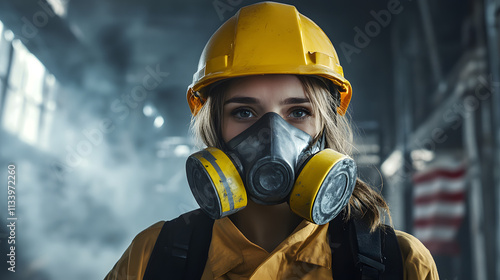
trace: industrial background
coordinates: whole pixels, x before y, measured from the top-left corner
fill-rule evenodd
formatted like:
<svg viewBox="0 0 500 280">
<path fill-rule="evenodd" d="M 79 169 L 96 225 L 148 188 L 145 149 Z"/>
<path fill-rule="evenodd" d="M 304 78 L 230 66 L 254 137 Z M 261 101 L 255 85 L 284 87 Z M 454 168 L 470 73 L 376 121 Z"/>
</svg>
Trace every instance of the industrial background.
<svg viewBox="0 0 500 280">
<path fill-rule="evenodd" d="M 0 279 L 71 279 L 76 280 L 103 279 L 138 232 L 159 220 L 167 220 L 197 207 L 187 185 L 184 167 L 186 157 L 198 148 L 189 131 L 190 114 L 185 98 L 186 88 L 190 84 L 202 50 L 212 33 L 241 7 L 257 2 L 244 0 L 188 0 L 184 1 L 132 0 L 0 0 L 0 187 Z M 353 86 L 353 97 L 349 112 L 356 126 L 356 151 L 354 156 L 360 168 L 360 176 L 382 192 L 390 204 L 394 226 L 413 234 L 425 244 L 435 258 L 441 279 L 500 279 L 500 13 L 498 0 L 440 0 L 312 1 L 282 1 L 293 5 L 323 28 L 335 46 L 346 76 Z M 12 216 L 16 218 L 15 273 L 8 271 L 11 231 L 8 226 Z M 16 171 L 15 209 L 8 209 L 8 170 Z"/>
</svg>

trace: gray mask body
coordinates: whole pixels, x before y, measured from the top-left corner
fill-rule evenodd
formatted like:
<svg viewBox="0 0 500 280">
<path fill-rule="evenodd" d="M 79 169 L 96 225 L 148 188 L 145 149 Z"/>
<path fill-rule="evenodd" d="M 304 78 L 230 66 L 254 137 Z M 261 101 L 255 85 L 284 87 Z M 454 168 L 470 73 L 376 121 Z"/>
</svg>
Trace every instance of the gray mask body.
<svg viewBox="0 0 500 280">
<path fill-rule="evenodd" d="M 241 175 L 250 198 L 257 203 L 267 205 L 278 204 L 286 201 L 294 184 L 297 171 L 302 163 L 313 153 L 320 148 L 311 146 L 313 138 L 308 134 L 285 121 L 282 117 L 275 113 L 266 113 L 256 123 L 232 139 L 226 144 L 225 151 L 233 160 L 239 163 Z"/>
</svg>

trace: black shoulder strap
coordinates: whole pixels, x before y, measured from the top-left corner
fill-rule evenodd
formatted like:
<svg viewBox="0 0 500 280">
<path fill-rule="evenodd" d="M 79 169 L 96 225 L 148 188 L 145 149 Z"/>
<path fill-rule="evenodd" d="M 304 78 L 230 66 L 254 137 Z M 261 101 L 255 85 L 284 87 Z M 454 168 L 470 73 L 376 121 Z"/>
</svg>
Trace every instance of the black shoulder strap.
<svg viewBox="0 0 500 280">
<path fill-rule="evenodd" d="M 202 275 L 208 256 L 209 247 L 210 245 L 214 220 L 210 218 L 199 209 L 184 214 L 175 219 L 165 222 L 157 239 L 149 260 L 143 279 L 200 279 Z"/>
<path fill-rule="evenodd" d="M 332 271 L 333 279 L 338 280 L 345 280 L 360 279 L 360 272 L 356 269 L 355 264 L 353 251 L 351 248 L 350 239 L 351 241 L 349 226 L 350 228 L 350 223 L 343 220 L 344 213 L 342 211 L 336 218 L 329 223 L 329 240 L 332 256 Z"/>
<path fill-rule="evenodd" d="M 388 226 L 382 226 L 371 233 L 368 224 L 361 220 L 356 220 L 345 222 L 342 219 L 342 213 L 330 223 L 329 228 L 330 245 L 332 250 L 332 271 L 334 279 L 403 279 L 403 270 L 402 259 L 398 243 L 393 229 Z"/>
<path fill-rule="evenodd" d="M 381 279 L 380 276 L 385 270 L 382 254 L 382 242 L 380 229 L 375 230 L 374 232 L 370 232 L 369 226 L 361 220 L 353 220 L 351 223 L 351 236 L 356 236 L 356 238 L 351 238 L 351 248 L 357 248 L 357 253 L 354 256 L 357 268 L 361 271 L 362 279 Z"/>
<path fill-rule="evenodd" d="M 382 246 L 383 262 L 386 264 L 384 274 L 383 272 L 384 279 L 403 279 L 404 272 L 403 268 L 403 260 L 397 237 L 393 228 L 387 225 L 383 225 L 380 231 L 382 235 Z"/>
</svg>

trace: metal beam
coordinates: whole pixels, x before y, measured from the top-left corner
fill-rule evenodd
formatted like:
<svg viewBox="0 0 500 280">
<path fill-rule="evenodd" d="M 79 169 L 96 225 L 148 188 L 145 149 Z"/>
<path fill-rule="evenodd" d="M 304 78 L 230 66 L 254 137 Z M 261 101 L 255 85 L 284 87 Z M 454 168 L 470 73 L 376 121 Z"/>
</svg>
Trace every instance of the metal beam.
<svg viewBox="0 0 500 280">
<path fill-rule="evenodd" d="M 500 16 L 500 1 L 496 0 L 484 0 L 485 17 L 485 21 L 488 48 L 489 68 L 491 75 L 491 80 L 492 102 L 493 126 L 495 146 L 494 166 L 493 170 L 500 171 L 500 87 L 500 47 L 498 43 L 500 34 Z M 497 207 L 496 212 L 496 266 L 496 279 L 500 279 L 500 203 L 500 176 L 499 172 L 493 172 L 494 180 L 494 188 L 496 191 L 496 203 Z"/>
<path fill-rule="evenodd" d="M 422 21 L 424 33 L 429 52 L 429 57 L 432 68 L 433 74 L 435 78 L 434 81 L 438 84 L 442 79 L 442 70 L 437 47 L 432 20 L 429 7 L 427 0 L 419 0 L 418 3 Z"/>
<path fill-rule="evenodd" d="M 469 224 L 470 229 L 473 271 L 474 279 L 479 280 L 487 280 L 487 271 L 485 239 L 484 215 L 483 190 L 483 186 L 481 180 L 481 163 L 479 158 L 479 154 L 476 136 L 476 125 L 475 112 L 466 111 L 464 118 L 464 123 L 463 136 L 465 149 L 468 161 L 467 175 L 468 187 L 468 197 L 470 216 Z"/>
</svg>

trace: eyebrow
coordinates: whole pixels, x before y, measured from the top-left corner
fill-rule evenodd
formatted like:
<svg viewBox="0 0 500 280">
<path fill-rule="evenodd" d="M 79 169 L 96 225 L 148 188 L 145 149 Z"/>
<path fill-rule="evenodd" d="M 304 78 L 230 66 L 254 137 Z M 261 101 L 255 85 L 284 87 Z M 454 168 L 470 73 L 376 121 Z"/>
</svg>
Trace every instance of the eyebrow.
<svg viewBox="0 0 500 280">
<path fill-rule="evenodd" d="M 289 98 L 287 99 L 286 99 L 279 104 L 284 105 L 299 104 L 306 103 L 310 103 L 310 100 L 307 98 Z"/>
<path fill-rule="evenodd" d="M 224 105 L 231 103 L 255 104 L 259 103 L 258 99 L 250 97 L 236 97 L 228 99 L 224 103 Z M 310 103 L 310 100 L 307 98 L 288 98 L 283 101 L 279 103 L 282 105 L 288 105 L 295 104 Z"/>
<path fill-rule="evenodd" d="M 224 102 L 224 105 L 231 103 L 238 103 L 251 104 L 255 104 L 259 103 L 257 99 L 256 98 L 248 97 L 235 97 L 229 99 Z"/>
</svg>

